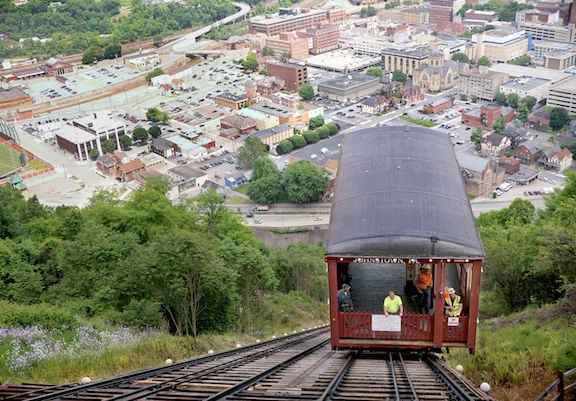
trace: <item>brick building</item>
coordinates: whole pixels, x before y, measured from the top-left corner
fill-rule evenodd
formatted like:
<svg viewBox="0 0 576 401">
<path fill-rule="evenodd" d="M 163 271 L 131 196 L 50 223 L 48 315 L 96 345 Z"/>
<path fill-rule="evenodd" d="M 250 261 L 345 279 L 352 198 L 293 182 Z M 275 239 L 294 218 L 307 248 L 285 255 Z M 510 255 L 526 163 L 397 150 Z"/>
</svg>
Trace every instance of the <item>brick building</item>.
<svg viewBox="0 0 576 401">
<path fill-rule="evenodd" d="M 492 126 L 497 118 L 504 117 L 507 124 L 514 119 L 515 115 L 514 109 L 493 104 L 491 105 L 482 105 L 479 110 L 475 109 L 462 113 L 461 120 L 463 124 L 474 127 L 481 127 L 491 129 Z"/>
<path fill-rule="evenodd" d="M 267 66 L 268 76 L 277 77 L 284 80 L 286 88 L 297 92 L 300 86 L 308 83 L 308 71 L 306 66 L 304 65 L 274 61 L 270 61 L 265 65 Z"/>
<path fill-rule="evenodd" d="M 328 23 L 326 10 L 316 9 L 304 9 L 300 8 L 290 9 L 280 9 L 278 14 L 272 15 L 258 16 L 254 17 L 249 20 L 249 34 L 263 33 L 270 37 L 285 32 L 290 32 L 317 26 L 321 26 Z"/>
<path fill-rule="evenodd" d="M 270 38 L 266 40 L 266 47 L 272 50 L 276 57 L 284 57 L 285 54 L 289 54 L 291 59 L 304 60 L 309 57 L 308 44 L 308 38 L 298 37 L 295 32 L 286 32 L 284 33 L 280 33 L 277 38 Z"/>
<path fill-rule="evenodd" d="M 437 99 L 432 102 L 425 104 L 423 108 L 426 111 L 430 114 L 434 114 L 442 112 L 444 110 L 453 106 L 455 101 L 454 97 L 446 97 L 444 98 Z"/>
<path fill-rule="evenodd" d="M 299 37 L 304 38 L 311 42 L 309 50 L 309 54 L 319 54 L 338 49 L 339 47 L 340 29 L 338 25 L 334 24 L 329 24 L 319 27 L 312 27 L 302 31 L 298 31 L 297 34 Z"/>
<path fill-rule="evenodd" d="M 479 99 L 492 101 L 500 89 L 500 85 L 508 81 L 509 75 L 505 73 L 490 71 L 483 71 L 476 69 L 472 69 L 461 73 L 458 88 L 458 93 L 470 97 L 475 96 Z"/>
<path fill-rule="evenodd" d="M 241 108 L 245 107 L 248 102 L 248 98 L 245 96 L 240 96 L 229 93 L 221 93 L 213 98 L 215 103 L 220 106 L 229 108 L 233 110 L 238 110 Z"/>
</svg>

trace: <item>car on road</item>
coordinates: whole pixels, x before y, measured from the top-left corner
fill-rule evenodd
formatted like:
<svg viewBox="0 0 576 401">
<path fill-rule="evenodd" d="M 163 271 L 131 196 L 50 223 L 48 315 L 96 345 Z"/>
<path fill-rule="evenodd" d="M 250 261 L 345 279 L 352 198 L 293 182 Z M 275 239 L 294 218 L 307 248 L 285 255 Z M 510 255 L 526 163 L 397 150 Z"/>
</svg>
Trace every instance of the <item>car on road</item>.
<svg viewBox="0 0 576 401">
<path fill-rule="evenodd" d="M 254 216 L 254 214 L 253 213 L 249 213 L 244 216 L 247 218 L 253 218 Z"/>
<path fill-rule="evenodd" d="M 261 219 L 257 218 L 255 220 L 254 218 L 254 223 L 257 224 L 262 224 L 263 222 Z"/>
</svg>

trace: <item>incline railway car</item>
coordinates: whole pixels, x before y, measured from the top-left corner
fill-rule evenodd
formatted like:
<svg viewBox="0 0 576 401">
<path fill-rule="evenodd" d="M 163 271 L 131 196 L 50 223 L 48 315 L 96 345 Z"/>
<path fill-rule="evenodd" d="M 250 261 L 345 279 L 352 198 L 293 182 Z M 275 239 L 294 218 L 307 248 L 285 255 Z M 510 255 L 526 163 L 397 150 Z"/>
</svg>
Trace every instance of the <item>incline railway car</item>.
<svg viewBox="0 0 576 401">
<path fill-rule="evenodd" d="M 480 281 L 484 251 L 451 142 L 445 133 L 418 127 L 385 126 L 358 130 L 347 134 L 342 145 L 325 258 L 328 266 L 332 349 L 411 349 L 418 350 L 463 347 L 474 353 L 478 312 Z M 385 315 L 383 303 L 391 290 L 402 300 L 403 313 Z M 351 302 L 339 306 L 338 292 L 343 286 L 350 287 Z M 448 309 L 455 296 L 460 310 Z M 426 280 L 419 281 L 420 271 L 429 272 Z"/>
</svg>

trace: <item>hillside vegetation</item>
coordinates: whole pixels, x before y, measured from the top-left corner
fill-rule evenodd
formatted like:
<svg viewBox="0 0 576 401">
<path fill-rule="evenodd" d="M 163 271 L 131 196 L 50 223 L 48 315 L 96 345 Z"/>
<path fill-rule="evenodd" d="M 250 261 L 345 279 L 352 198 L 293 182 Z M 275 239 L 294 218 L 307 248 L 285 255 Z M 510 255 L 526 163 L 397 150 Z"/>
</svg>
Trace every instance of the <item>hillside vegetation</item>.
<svg viewBox="0 0 576 401">
<path fill-rule="evenodd" d="M 42 59 L 64 55 L 79 54 L 92 47 L 102 48 L 112 44 L 125 43 L 165 36 L 183 30 L 212 23 L 236 12 L 231 0 L 189 0 L 164 4 L 150 4 L 141 0 L 132 0 L 129 13 L 125 8 L 121 11 L 121 0 L 68 0 L 60 2 L 54 2 L 50 0 L 31 0 L 19 6 L 15 6 L 13 0 L 0 0 L 0 25 L 3 33 L 10 35 L 10 40 L 0 42 L 0 58 L 12 58 L 22 56 Z M 42 43 L 31 38 L 51 39 Z"/>
<path fill-rule="evenodd" d="M 166 183 L 154 181 L 134 192 L 130 199 L 122 201 L 113 193 L 102 191 L 96 194 L 86 208 L 41 206 L 35 197 L 27 200 L 10 187 L 0 187 L 0 327 L 0 352 L 1 376 L 32 381 L 66 382 L 88 371 L 99 377 L 162 363 L 162 357 L 180 359 L 205 352 L 208 343 L 214 348 L 252 341 L 326 322 L 327 285 L 322 247 L 297 244 L 284 249 L 266 247 L 242 222 L 242 218 L 224 206 L 222 197 L 211 191 L 175 206 L 165 197 Z M 576 367 L 576 341 L 574 328 L 576 233 L 576 173 L 568 173 L 565 187 L 546 198 L 546 210 L 536 211 L 531 203 L 517 198 L 509 208 L 480 215 L 478 223 L 486 251 L 481 300 L 481 320 L 475 357 L 459 351 L 450 353 L 451 362 L 465 365 L 465 374 L 476 382 L 489 381 L 501 401 L 529 399 L 554 379 L 555 371 Z M 85 344 L 84 348 L 97 354 L 60 354 L 70 344 Z M 211 343 L 214 338 L 223 338 L 218 346 Z M 125 356 L 135 354 L 134 361 Z"/>
</svg>

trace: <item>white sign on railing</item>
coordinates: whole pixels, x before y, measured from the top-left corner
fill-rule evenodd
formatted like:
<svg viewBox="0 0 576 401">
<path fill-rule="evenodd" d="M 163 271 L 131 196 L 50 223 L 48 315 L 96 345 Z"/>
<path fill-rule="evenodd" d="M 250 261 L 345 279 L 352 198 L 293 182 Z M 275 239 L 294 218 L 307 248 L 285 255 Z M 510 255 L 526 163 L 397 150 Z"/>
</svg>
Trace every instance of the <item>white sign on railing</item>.
<svg viewBox="0 0 576 401">
<path fill-rule="evenodd" d="M 459 326 L 459 317 L 448 317 L 448 326 L 452 326 L 457 327 Z"/>
<path fill-rule="evenodd" d="M 397 315 L 388 315 L 390 316 L 382 315 L 372 315 L 372 331 L 401 332 L 401 317 Z"/>
</svg>

